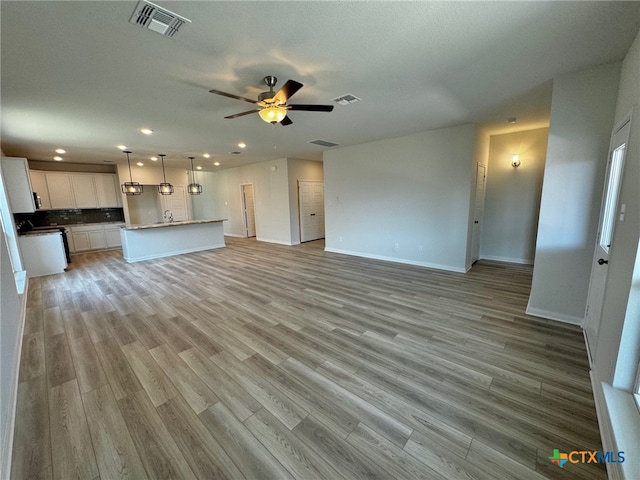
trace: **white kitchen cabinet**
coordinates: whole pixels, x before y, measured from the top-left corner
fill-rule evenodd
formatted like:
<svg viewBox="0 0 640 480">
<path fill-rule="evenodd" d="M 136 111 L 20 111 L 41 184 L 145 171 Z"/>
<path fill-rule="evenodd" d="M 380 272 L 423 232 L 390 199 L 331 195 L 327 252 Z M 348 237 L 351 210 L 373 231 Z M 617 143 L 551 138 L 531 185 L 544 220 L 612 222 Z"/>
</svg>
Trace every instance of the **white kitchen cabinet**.
<svg viewBox="0 0 640 480">
<path fill-rule="evenodd" d="M 25 235 L 19 237 L 19 244 L 25 264 L 28 277 L 34 277 L 47 275 L 64 272 L 67 267 L 66 257 L 62 237 L 60 232 L 53 233 L 40 233 Z"/>
<path fill-rule="evenodd" d="M 51 203 L 49 194 L 49 190 L 47 185 L 45 172 L 41 171 L 30 170 L 29 174 L 33 191 L 39 195 L 41 202 L 41 209 L 51 209 Z"/>
<path fill-rule="evenodd" d="M 2 173 L 7 192 L 12 213 L 31 213 L 35 212 L 36 208 L 33 196 L 33 191 L 30 180 L 27 160 L 24 158 L 2 157 L 1 162 Z"/>
<path fill-rule="evenodd" d="M 73 226 L 67 227 L 70 230 L 75 253 L 84 251 L 118 247 L 121 246 L 120 232 L 120 228 L 125 223 L 118 223 L 116 224 L 108 224 L 104 225 L 100 224 Z"/>
<path fill-rule="evenodd" d="M 113 248 L 122 246 L 122 242 L 120 232 L 121 228 L 119 228 L 125 224 L 123 223 L 119 224 L 104 225 L 104 230 L 107 248 Z"/>
<path fill-rule="evenodd" d="M 41 196 L 42 204 L 42 209 L 78 209 L 101 208 L 121 208 L 121 196 L 119 192 L 116 175 L 110 174 L 98 174 L 82 173 L 37 171 L 31 170 L 30 174 L 33 190 Z"/>
<path fill-rule="evenodd" d="M 81 209 L 86 208 L 98 208 L 98 202 L 95 185 L 94 184 L 94 175 L 78 174 L 69 174 L 70 180 L 73 190 L 75 208 Z"/>
<path fill-rule="evenodd" d="M 120 199 L 121 201 L 121 196 L 119 192 L 116 175 L 106 174 L 97 174 L 93 176 L 94 180 L 97 197 L 98 205 L 101 208 L 115 208 L 121 206 Z"/>
<path fill-rule="evenodd" d="M 65 173 L 55 173 L 47 172 L 45 175 L 49 192 L 51 207 L 53 209 L 71 209 L 76 208 L 75 201 L 72 189 L 71 178 L 69 174 Z"/>
</svg>

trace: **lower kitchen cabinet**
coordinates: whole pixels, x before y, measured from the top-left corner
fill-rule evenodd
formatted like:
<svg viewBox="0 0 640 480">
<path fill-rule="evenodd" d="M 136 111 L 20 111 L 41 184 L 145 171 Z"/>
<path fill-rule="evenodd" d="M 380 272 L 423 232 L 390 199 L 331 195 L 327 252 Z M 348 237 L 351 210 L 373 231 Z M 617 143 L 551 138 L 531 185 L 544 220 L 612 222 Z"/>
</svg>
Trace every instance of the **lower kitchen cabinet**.
<svg viewBox="0 0 640 480">
<path fill-rule="evenodd" d="M 97 224 L 68 227 L 71 233 L 73 248 L 73 252 L 79 252 L 109 248 L 113 248 L 121 246 L 120 233 L 120 227 L 125 223 L 109 224 L 105 225 Z"/>
</svg>

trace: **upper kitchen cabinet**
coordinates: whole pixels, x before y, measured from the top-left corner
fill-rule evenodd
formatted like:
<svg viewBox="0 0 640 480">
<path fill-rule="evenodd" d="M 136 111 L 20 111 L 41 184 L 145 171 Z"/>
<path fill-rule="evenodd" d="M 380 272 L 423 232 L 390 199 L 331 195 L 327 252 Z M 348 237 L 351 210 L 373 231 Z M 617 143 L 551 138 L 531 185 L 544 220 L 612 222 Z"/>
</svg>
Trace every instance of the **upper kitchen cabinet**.
<svg viewBox="0 0 640 480">
<path fill-rule="evenodd" d="M 102 174 L 38 171 L 33 170 L 30 172 L 32 185 L 39 184 L 39 190 L 34 190 L 41 196 L 43 209 L 79 209 L 102 208 L 116 208 L 121 207 L 120 198 L 116 176 L 112 174 Z"/>
<path fill-rule="evenodd" d="M 31 170 L 29 173 L 32 187 L 34 192 L 40 197 L 41 206 L 39 207 L 42 209 L 51 209 L 51 203 L 50 199 L 48 186 L 46 181 L 46 177 L 44 172 Z"/>
<path fill-rule="evenodd" d="M 75 207 L 80 209 L 87 208 L 98 208 L 98 201 L 94 182 L 93 175 L 77 174 L 70 174 L 70 180 L 72 185 L 75 202 Z"/>
<path fill-rule="evenodd" d="M 0 162 L 12 213 L 33 213 L 36 209 L 32 188 L 29 176 L 28 164 L 26 158 L 2 157 Z"/>
<path fill-rule="evenodd" d="M 71 209 L 76 208 L 75 198 L 72 189 L 71 176 L 66 173 L 52 173 L 48 172 L 45 174 L 49 192 L 51 207 L 53 209 Z"/>
<path fill-rule="evenodd" d="M 119 187 L 116 176 L 114 175 L 102 174 L 93 176 L 94 180 L 97 198 L 99 207 L 104 208 L 115 208 L 121 206 L 120 200 Z"/>
</svg>

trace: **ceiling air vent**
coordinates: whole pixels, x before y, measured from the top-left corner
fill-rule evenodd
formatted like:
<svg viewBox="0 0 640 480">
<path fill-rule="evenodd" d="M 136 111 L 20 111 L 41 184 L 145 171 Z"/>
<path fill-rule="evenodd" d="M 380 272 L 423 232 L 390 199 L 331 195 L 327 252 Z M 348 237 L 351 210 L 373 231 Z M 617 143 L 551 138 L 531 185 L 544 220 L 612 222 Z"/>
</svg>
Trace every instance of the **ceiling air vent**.
<svg viewBox="0 0 640 480">
<path fill-rule="evenodd" d="M 346 94 L 341 96 L 331 99 L 340 105 L 348 105 L 353 103 L 357 103 L 363 100 L 359 98 L 354 95 L 350 94 Z"/>
<path fill-rule="evenodd" d="M 339 144 L 334 143 L 327 141 L 318 139 L 318 140 L 309 141 L 308 143 L 315 144 L 320 146 L 329 147 L 339 146 Z"/>
<path fill-rule="evenodd" d="M 141 0 L 137 5 L 129 22 L 141 27 L 149 29 L 164 36 L 170 37 L 174 37 L 183 24 L 187 22 L 191 23 L 191 21 L 172 12 L 147 1 Z"/>
</svg>

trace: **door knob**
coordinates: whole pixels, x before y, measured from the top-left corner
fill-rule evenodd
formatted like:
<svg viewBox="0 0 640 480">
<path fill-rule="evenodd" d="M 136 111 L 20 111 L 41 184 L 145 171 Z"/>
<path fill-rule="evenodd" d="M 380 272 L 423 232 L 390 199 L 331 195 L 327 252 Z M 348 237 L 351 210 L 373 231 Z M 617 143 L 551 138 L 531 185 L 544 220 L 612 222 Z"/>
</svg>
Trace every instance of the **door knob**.
<svg viewBox="0 0 640 480">
<path fill-rule="evenodd" d="M 608 260 L 606 260 L 602 258 L 599 258 L 597 262 L 599 265 L 608 264 Z"/>
</svg>

